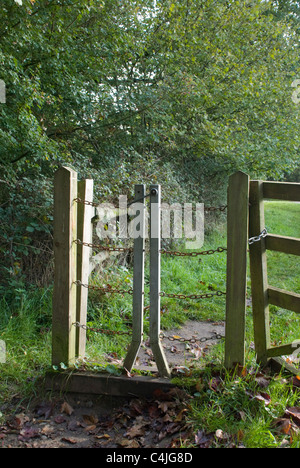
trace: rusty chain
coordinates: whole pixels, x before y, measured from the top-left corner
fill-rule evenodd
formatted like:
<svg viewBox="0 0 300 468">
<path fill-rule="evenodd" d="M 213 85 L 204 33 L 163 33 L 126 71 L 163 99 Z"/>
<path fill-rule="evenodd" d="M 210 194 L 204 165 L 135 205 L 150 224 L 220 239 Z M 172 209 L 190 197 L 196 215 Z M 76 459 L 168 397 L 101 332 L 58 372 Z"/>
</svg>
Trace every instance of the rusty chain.
<svg viewBox="0 0 300 468">
<path fill-rule="evenodd" d="M 218 249 L 212 250 L 213 249 L 209 250 L 200 252 L 193 252 L 187 253 L 176 251 L 161 250 L 160 253 L 172 256 L 183 257 L 195 257 L 200 256 L 211 255 L 215 253 L 221 253 L 227 251 L 227 248 L 221 247 L 216 248 Z"/>
<path fill-rule="evenodd" d="M 189 343 L 193 344 L 198 342 L 203 343 L 208 341 L 219 340 L 226 338 L 213 330 L 213 334 L 211 337 L 193 338 L 195 337 L 190 338 L 186 338 L 180 337 L 176 335 L 171 335 L 167 336 L 162 331 L 160 334 L 160 339 L 166 339 L 172 342 L 177 341 L 183 343 Z M 72 324 L 72 325 L 78 328 L 82 328 L 84 330 L 96 333 L 101 333 L 106 335 L 127 336 L 131 335 L 133 331 L 118 331 L 100 328 L 93 327 L 86 325 L 80 324 L 80 322 L 76 322 Z M 145 333 L 141 333 L 142 337 Z"/>
<path fill-rule="evenodd" d="M 160 295 L 162 297 L 174 298 L 179 299 L 190 299 L 194 300 L 201 299 L 207 299 L 211 298 L 215 296 L 220 297 L 224 295 L 226 295 L 226 293 L 221 291 L 217 291 L 217 292 L 210 293 L 206 293 L 199 295 L 193 294 L 189 295 L 181 294 L 177 294 L 161 292 Z"/>
<path fill-rule="evenodd" d="M 97 208 L 102 203 L 98 202 L 95 202 L 84 200 L 80 198 L 75 198 L 74 200 L 75 202 L 90 206 Z M 208 207 L 204 207 L 204 211 L 207 212 L 214 212 L 218 211 L 222 212 L 226 211 L 227 207 L 227 205 L 221 205 L 223 206 L 215 207 L 216 206 Z M 127 207 L 144 200 L 146 198 L 150 196 L 150 194 L 146 194 L 145 197 L 135 200 L 132 201 L 127 204 Z"/>
<path fill-rule="evenodd" d="M 81 328 L 85 330 L 97 333 L 101 333 L 109 335 L 130 335 L 133 333 L 130 331 L 117 331 L 99 328 L 96 328 L 85 325 L 80 324 L 79 322 L 76 322 L 71 325 L 78 327 L 76 328 Z"/>
<path fill-rule="evenodd" d="M 211 255 L 215 253 L 221 253 L 227 251 L 227 248 L 222 247 L 218 247 L 218 248 L 214 250 L 210 250 L 199 252 L 193 252 L 187 253 L 176 251 L 169 251 L 164 249 L 159 252 L 162 254 L 180 257 L 195 257 L 200 256 Z M 134 252 L 133 248 L 113 247 L 106 247 L 99 244 L 95 244 L 86 242 L 76 239 L 74 242 L 75 244 L 85 246 L 91 248 L 95 248 L 101 251 L 116 252 Z"/>
<path fill-rule="evenodd" d="M 116 252 L 133 252 L 133 248 L 113 247 L 106 247 L 99 244 L 95 244 L 81 241 L 82 240 L 76 239 L 74 242 L 75 244 L 85 246 L 91 248 L 95 248 L 101 251 Z"/>
<path fill-rule="evenodd" d="M 215 331 L 213 331 L 213 336 L 209 337 L 195 338 L 194 337 L 190 338 L 186 338 L 175 335 L 170 335 L 168 336 L 161 332 L 159 337 L 167 339 L 172 342 L 177 341 L 183 343 L 191 343 L 191 344 L 199 342 L 202 343 L 212 340 L 220 340 L 226 337 L 220 334 Z"/>
<path fill-rule="evenodd" d="M 75 285 L 83 287 L 89 289 L 89 290 L 100 291 L 106 294 L 119 294 L 123 295 L 126 294 L 133 295 L 133 290 L 132 288 L 128 290 L 120 289 L 114 289 L 110 287 L 111 286 L 105 288 L 86 284 L 84 284 L 80 281 L 78 280 L 74 282 Z"/>
</svg>

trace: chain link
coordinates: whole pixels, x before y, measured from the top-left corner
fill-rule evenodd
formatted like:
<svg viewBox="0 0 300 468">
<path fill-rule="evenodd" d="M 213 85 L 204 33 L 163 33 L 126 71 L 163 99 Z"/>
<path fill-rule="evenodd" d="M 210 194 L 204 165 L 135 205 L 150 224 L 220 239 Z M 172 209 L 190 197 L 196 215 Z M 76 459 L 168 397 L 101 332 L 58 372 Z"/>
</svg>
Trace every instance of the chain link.
<svg viewBox="0 0 300 468">
<path fill-rule="evenodd" d="M 218 291 L 217 292 L 211 293 L 207 293 L 199 295 L 193 294 L 189 295 L 181 294 L 177 294 L 161 292 L 160 295 L 162 297 L 174 298 L 179 299 L 190 299 L 194 300 L 201 299 L 207 299 L 215 297 L 215 296 L 220 297 L 227 294 L 225 293 L 227 292 Z"/>
<path fill-rule="evenodd" d="M 185 338 L 175 335 L 168 336 L 161 332 L 159 337 L 167 339 L 172 342 L 177 341 L 183 343 L 191 343 L 191 344 L 199 342 L 202 343 L 213 340 L 220 340 L 225 338 L 225 336 L 223 336 L 215 331 L 213 331 L 213 336 L 209 337 L 203 337 L 198 339 L 193 337 L 194 338 Z"/>
<path fill-rule="evenodd" d="M 133 248 L 113 247 L 106 247 L 99 244 L 95 244 L 81 241 L 81 240 L 78 239 L 74 241 L 75 244 L 85 246 L 91 248 L 96 248 L 96 249 L 101 251 L 116 252 L 133 252 Z"/>
<path fill-rule="evenodd" d="M 249 245 L 251 245 L 257 242 L 260 242 L 263 238 L 267 237 L 268 233 L 267 229 L 265 228 L 261 233 L 259 236 L 256 236 L 249 239 Z"/>
<path fill-rule="evenodd" d="M 203 337 L 198 339 L 196 338 L 185 338 L 174 335 L 167 336 L 162 331 L 160 334 L 160 339 L 166 339 L 172 342 L 177 341 L 183 343 L 191 343 L 191 344 L 199 342 L 202 343 L 209 341 L 220 340 L 226 338 L 213 330 L 213 335 L 210 337 Z M 109 335 L 128 336 L 132 334 L 132 331 L 116 331 L 107 329 L 91 327 L 86 325 L 83 325 L 78 322 L 71 324 L 77 328 L 81 328 L 87 331 Z M 144 335 L 142 332 L 142 336 Z"/>
<path fill-rule="evenodd" d="M 223 206 L 215 207 L 205 207 L 204 210 L 206 212 L 212 212 L 219 211 L 224 212 L 229 207 L 226 205 L 221 205 Z"/>
<path fill-rule="evenodd" d="M 82 198 L 75 198 L 74 201 L 78 203 L 80 203 L 97 208 L 102 203 L 98 202 L 93 202 L 81 199 Z M 204 207 L 204 211 L 207 212 L 214 212 L 218 211 L 223 212 L 229 207 L 226 205 L 221 205 L 223 206 L 214 207 L 216 206 L 208 207 Z M 148 194 L 143 197 L 132 201 L 127 204 L 127 208 L 128 207 L 143 200 L 147 198 L 152 194 Z M 181 208 L 182 207 L 178 208 L 181 209 Z"/>
<path fill-rule="evenodd" d="M 119 294 L 123 295 L 126 294 L 133 295 L 133 289 L 126 290 L 122 289 L 114 289 L 110 287 L 111 286 L 105 288 L 91 285 L 85 284 L 84 284 L 80 281 L 75 281 L 74 284 L 77 284 L 75 285 L 80 286 L 89 289 L 89 290 L 100 291 L 106 294 Z"/>
<path fill-rule="evenodd" d="M 161 254 L 164 254 L 172 256 L 181 257 L 195 257 L 200 256 L 211 255 L 217 253 L 221 253 L 227 251 L 227 248 L 221 247 L 219 247 L 215 250 L 210 250 L 199 252 L 195 252 L 185 253 L 177 251 L 160 250 Z"/>
<path fill-rule="evenodd" d="M 90 326 L 80 324 L 79 322 L 76 322 L 71 325 L 78 327 L 76 328 L 81 328 L 85 330 L 97 333 L 101 333 L 109 335 L 130 335 L 133 333 L 130 331 L 115 331 L 106 329 L 90 327 Z"/>
</svg>

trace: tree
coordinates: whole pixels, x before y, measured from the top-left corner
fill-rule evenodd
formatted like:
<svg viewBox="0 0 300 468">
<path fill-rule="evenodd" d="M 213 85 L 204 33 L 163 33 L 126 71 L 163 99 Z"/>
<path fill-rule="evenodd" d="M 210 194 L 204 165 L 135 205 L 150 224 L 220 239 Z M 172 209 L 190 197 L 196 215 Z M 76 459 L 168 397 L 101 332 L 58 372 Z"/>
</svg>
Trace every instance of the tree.
<svg viewBox="0 0 300 468">
<path fill-rule="evenodd" d="M 98 195 L 113 198 L 121 191 L 129 191 L 134 181 L 159 181 L 164 184 L 171 198 L 178 194 L 174 187 L 186 187 L 186 194 L 208 202 L 217 196 L 219 186 L 223 191 L 229 173 L 241 168 L 255 177 L 281 178 L 291 173 L 299 158 L 299 107 L 292 100 L 292 82 L 299 77 L 298 38 L 297 34 L 299 2 L 244 0 L 185 0 L 179 1 L 125 0 L 3 0 L 0 15 L 0 78 L 6 82 L 7 102 L 0 105 L 0 164 L 1 170 L 0 205 L 10 206 L 11 213 L 18 212 L 18 229 L 12 228 L 16 222 L 3 213 L 7 237 L 20 243 L 27 229 L 34 228 L 35 221 L 49 231 L 49 224 L 42 224 L 51 206 L 51 182 L 54 170 L 61 164 L 73 165 L 84 176 L 91 176 L 100 182 L 97 186 Z M 38 184 L 44 188 L 41 192 L 33 189 Z M 7 239 L 2 242 L 7 252 Z"/>
</svg>

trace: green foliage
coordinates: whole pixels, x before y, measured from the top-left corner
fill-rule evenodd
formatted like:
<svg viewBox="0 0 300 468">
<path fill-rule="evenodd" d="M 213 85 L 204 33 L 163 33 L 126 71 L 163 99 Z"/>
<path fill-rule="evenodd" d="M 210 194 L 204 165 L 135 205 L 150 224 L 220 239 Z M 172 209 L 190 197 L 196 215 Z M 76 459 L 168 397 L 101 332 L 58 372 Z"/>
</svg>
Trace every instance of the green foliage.
<svg viewBox="0 0 300 468">
<path fill-rule="evenodd" d="M 96 182 L 96 195 L 112 200 L 123 191 L 132 192 L 133 183 L 154 181 L 165 185 L 166 198 L 174 200 L 174 195 L 208 203 L 224 200 L 228 174 L 239 168 L 256 177 L 282 178 L 292 173 L 299 162 L 299 106 L 293 104 L 291 83 L 298 77 L 299 67 L 298 41 L 299 14 L 298 2 L 223 1 L 215 0 L 193 0 L 154 2 L 150 0 L 22 0 L 2 0 L 0 15 L 0 78 L 6 82 L 7 102 L 0 105 L 0 198 L 1 220 L 0 248 L 4 258 L 0 277 L 7 282 L 15 279 L 15 264 L 26 281 L 34 279 L 29 272 L 27 252 L 33 252 L 33 264 L 38 264 L 38 246 L 48 252 L 48 260 L 41 263 L 50 265 L 52 182 L 55 169 L 61 165 L 70 165 L 83 177 L 93 177 Z M 49 281 L 51 274 L 49 269 L 35 275 Z"/>
</svg>

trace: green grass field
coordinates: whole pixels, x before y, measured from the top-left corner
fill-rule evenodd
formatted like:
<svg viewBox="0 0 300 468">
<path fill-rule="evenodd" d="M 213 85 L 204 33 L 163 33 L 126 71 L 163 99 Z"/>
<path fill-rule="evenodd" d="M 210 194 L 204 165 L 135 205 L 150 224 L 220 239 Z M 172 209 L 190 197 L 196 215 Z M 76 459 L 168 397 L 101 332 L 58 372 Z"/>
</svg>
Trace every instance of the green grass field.
<svg viewBox="0 0 300 468">
<path fill-rule="evenodd" d="M 260 372 L 255 362 L 255 354 L 253 350 L 253 330 L 251 304 L 247 308 L 247 373 L 231 375 L 223 370 L 224 342 L 217 345 L 207 357 L 202 358 L 201 367 L 190 377 L 182 378 L 182 384 L 187 387 L 196 384 L 197 392 L 193 394 L 189 419 L 191 425 L 198 431 L 209 433 L 220 430 L 232 440 L 247 447 L 277 447 L 284 443 L 290 447 L 300 447 L 300 438 L 298 433 L 288 437 L 274 429 L 274 421 L 283 415 L 285 408 L 300 405 L 299 391 L 292 386 L 290 378 L 281 376 L 269 379 L 267 389 L 263 390 L 270 400 L 267 405 L 253 397 L 259 390 L 257 382 Z M 15 300 L 9 302 L 4 296 L 0 302 L 0 339 L 7 343 L 7 363 L 0 365 L 0 403 L 7 401 L 14 395 L 22 395 L 26 400 L 38 391 L 37 381 L 49 368 L 51 360 L 51 288 L 42 291 L 31 289 L 15 291 Z M 167 293 L 186 294 L 200 294 L 218 290 L 225 291 L 226 277 L 226 253 L 217 253 L 213 255 L 193 258 L 162 257 L 162 290 Z M 162 298 L 161 324 L 164 329 L 182 325 L 187 319 L 220 321 L 225 319 L 225 296 L 199 300 Z M 100 296 L 92 291 L 89 302 L 88 324 L 95 327 L 121 331 L 128 331 L 132 316 L 131 296 Z M 300 263 L 298 257 L 268 251 L 268 265 L 269 281 L 271 285 L 300 293 Z M 267 202 L 265 206 L 266 226 L 270 233 L 300 237 L 300 204 Z M 87 356 L 95 369 L 105 366 L 105 354 L 113 355 L 115 361 L 122 360 L 126 353 L 126 347 L 130 340 L 129 336 L 106 336 L 88 332 Z M 296 314 L 271 306 L 270 313 L 272 344 L 286 343 L 300 338 L 300 319 Z M 125 284 L 128 288 L 132 286 L 132 270 L 122 267 L 110 267 L 100 280 L 117 286 Z M 226 247 L 226 225 L 223 221 L 206 239 L 203 250 Z M 217 447 L 226 445 L 226 438 L 216 442 Z M 248 283 L 248 300 L 251 296 L 250 277 Z M 147 310 L 145 316 L 145 332 L 148 330 Z M 148 286 L 149 274 L 146 268 L 146 290 Z M 114 366 L 110 366 L 110 371 L 114 372 Z"/>
</svg>

